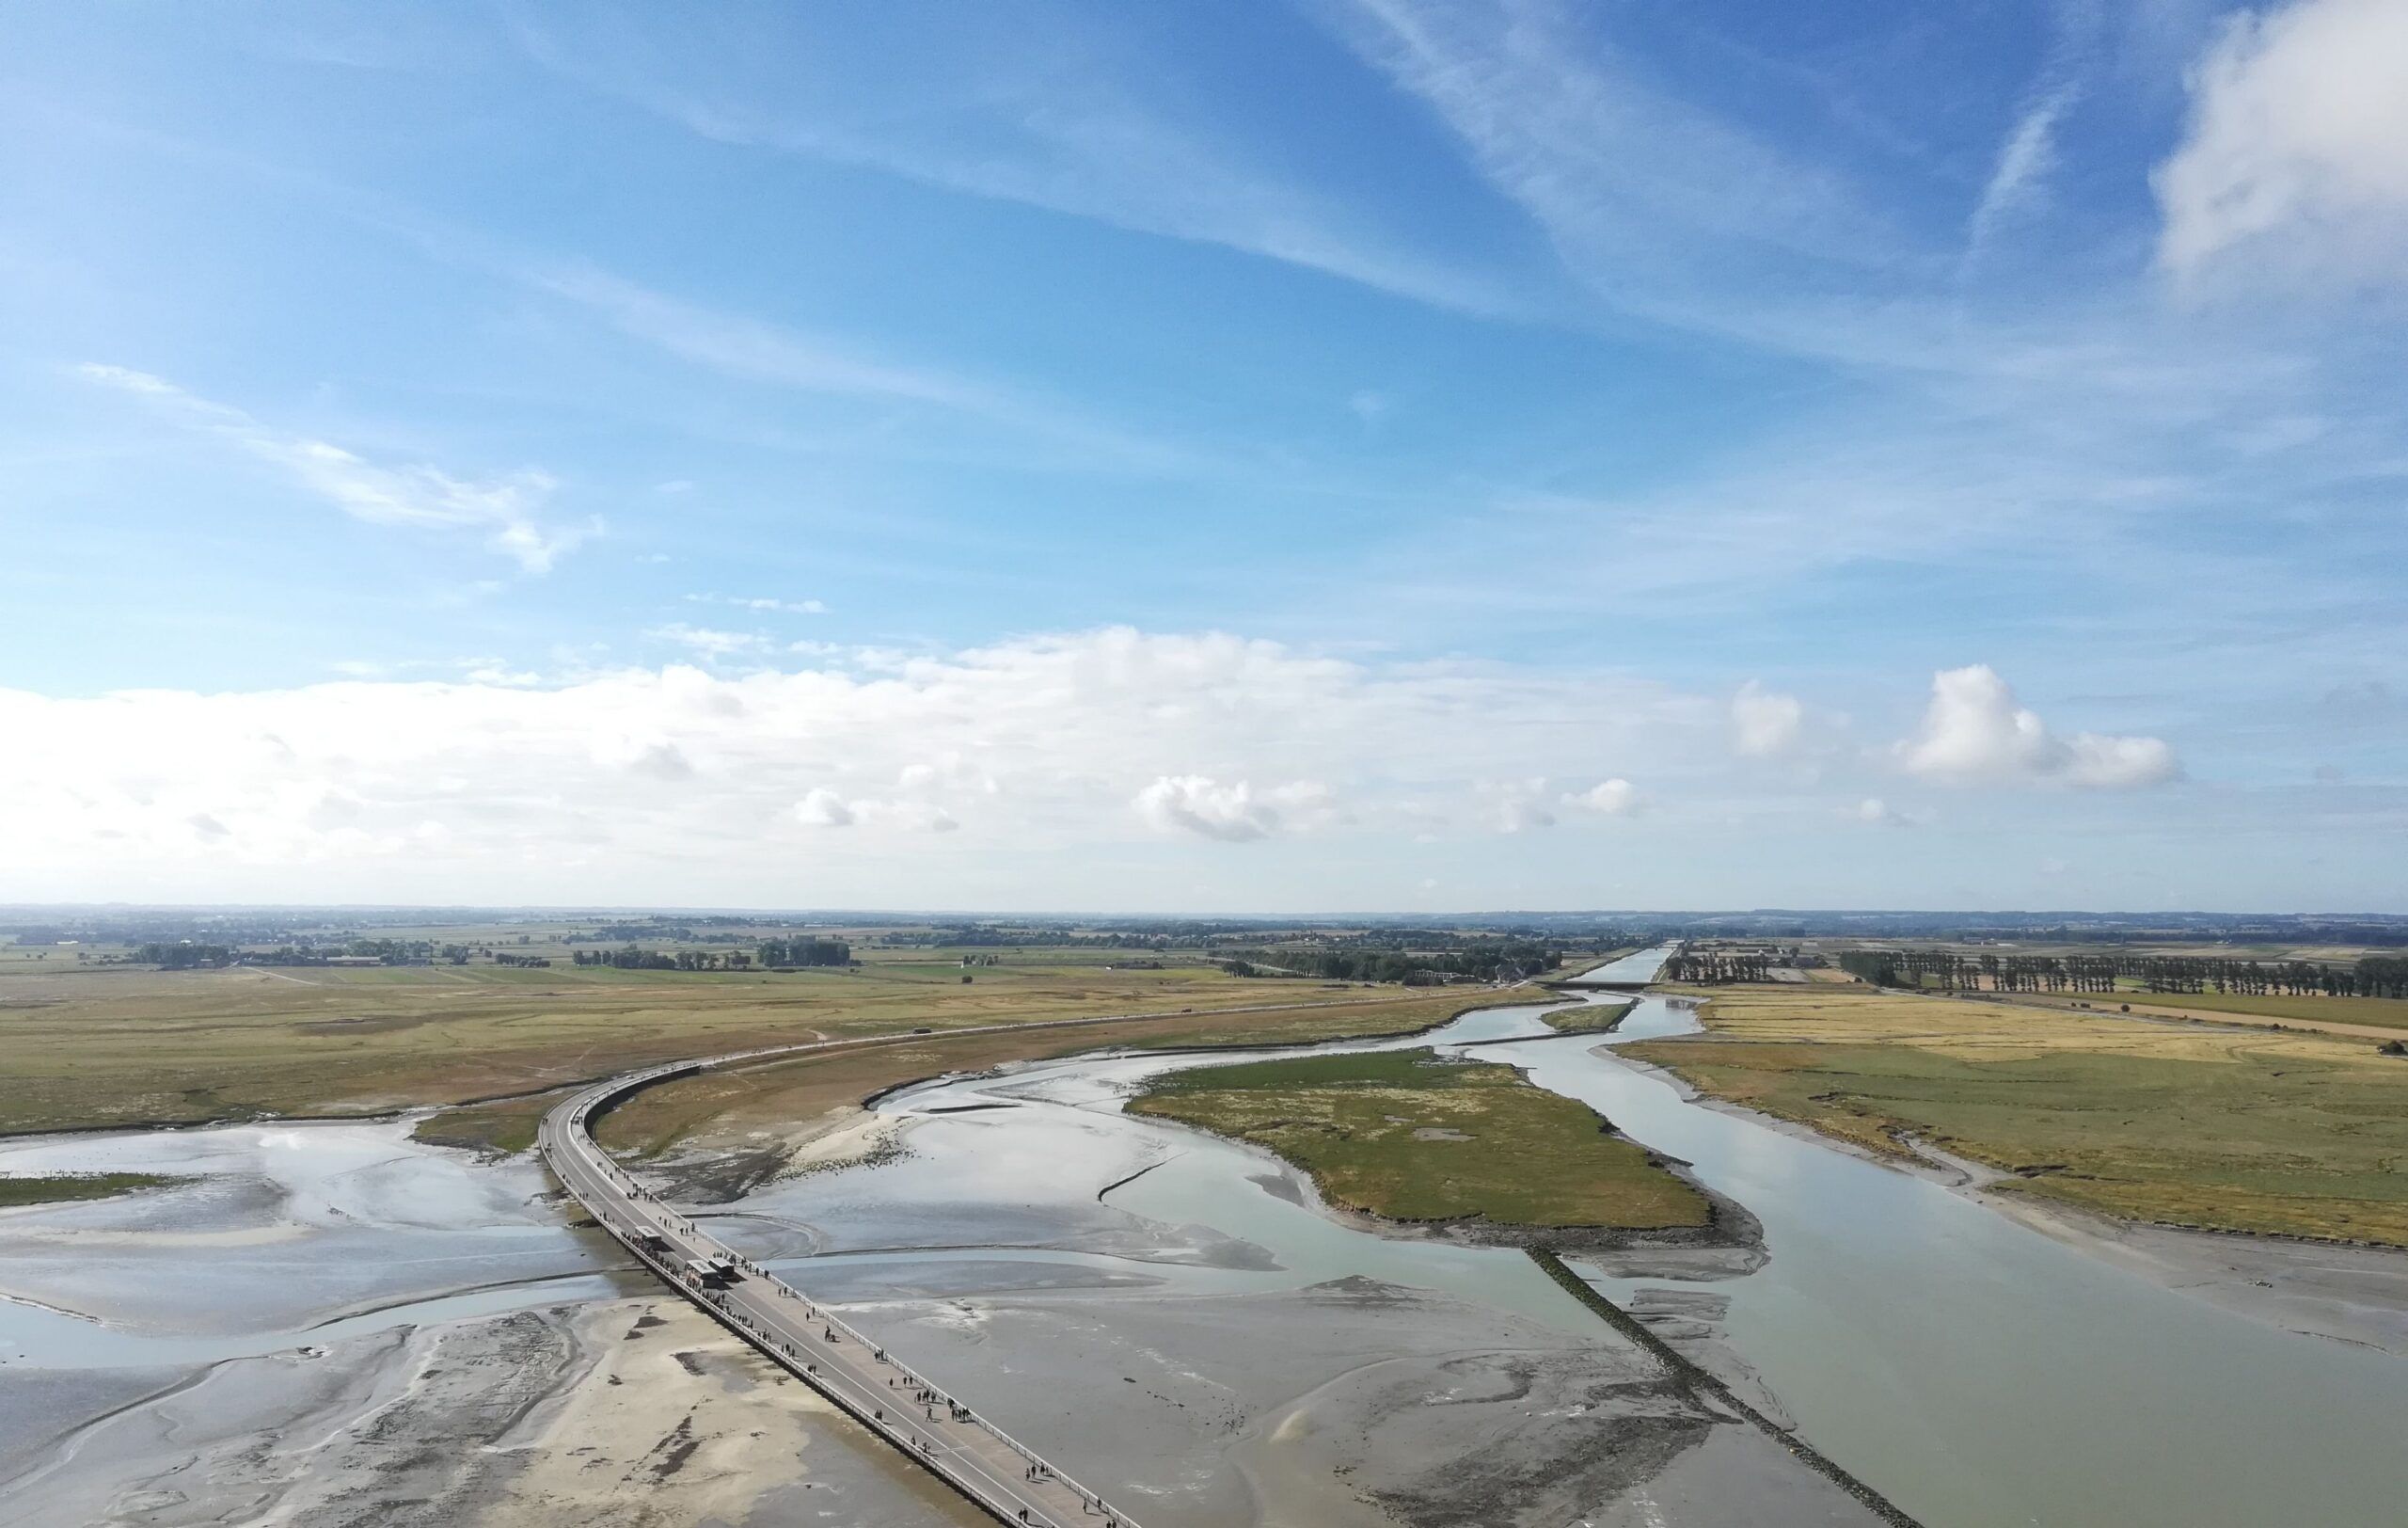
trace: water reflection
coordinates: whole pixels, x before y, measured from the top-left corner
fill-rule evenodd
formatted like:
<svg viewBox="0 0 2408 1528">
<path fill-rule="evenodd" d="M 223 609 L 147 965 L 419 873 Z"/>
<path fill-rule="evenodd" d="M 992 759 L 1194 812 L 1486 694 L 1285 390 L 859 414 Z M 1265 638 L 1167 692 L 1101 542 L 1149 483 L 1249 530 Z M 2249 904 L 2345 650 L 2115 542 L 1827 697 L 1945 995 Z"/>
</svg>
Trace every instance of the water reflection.
<svg viewBox="0 0 2408 1528">
<path fill-rule="evenodd" d="M 1690 1164 L 1699 1180 L 1757 1216 L 1771 1256 L 1759 1271 L 1703 1283 L 1660 1278 L 1600 1280 L 1621 1300 L 1671 1289 L 1725 1297 L 1728 1341 L 1814 1442 L 1932 1525 L 2117 1524 L 2139 1528 L 2400 1521 L 2408 1478 L 2398 1425 L 2408 1413 L 2408 1365 L 2389 1356 L 2280 1331 L 2169 1292 L 2066 1248 L 1943 1187 L 1686 1099 L 1667 1080 L 1619 1060 L 1611 1044 L 1693 1030 L 1695 1017 L 1674 1002 L 1644 997 L 1605 1046 L 1595 1035 L 1553 1037 L 1535 1009 L 1486 1010 L 1419 1039 L 1312 1046 L 1325 1053 L 1435 1043 L 1523 1068 L 1537 1084 L 1592 1105 L 1637 1140 Z M 958 1211 L 1018 1235 L 1013 1267 L 1143 1268 L 1148 1287 L 1286 1288 L 1354 1274 L 1436 1289 L 1573 1325 L 1584 1319 L 1516 1253 L 1370 1235 L 1294 1201 L 1293 1178 L 1264 1154 L 1117 1112 L 1128 1091 L 1162 1070 L 1245 1059 L 1259 1053 L 1090 1058 L 905 1090 L 883 1106 L 914 1115 L 917 1159 L 784 1187 L 765 1199 L 818 1225 L 830 1206 L 855 1211 L 854 1245 L 897 1245 L 879 1211 L 900 1208 L 902 1229 L 958 1224 Z M 974 1101 L 1013 1106 L 969 1114 L 928 1113 Z M 1112 1282 L 1081 1297 L 1114 1298 Z M 1259 1251 L 1256 1267 L 1229 1249 Z"/>
<path fill-rule="evenodd" d="M 36 1138 L 0 1144 L 0 1171 L 12 1175 L 136 1171 L 184 1180 L 168 1187 L 102 1200 L 28 1207 L 0 1215 L 0 1364 L 62 1368 L 180 1365 L 276 1350 L 404 1323 L 478 1314 L 605 1294 L 593 1242 L 567 1228 L 544 1195 L 542 1170 L 527 1159 L 492 1162 L 409 1139 L 412 1121 L 394 1121 Z"/>
</svg>

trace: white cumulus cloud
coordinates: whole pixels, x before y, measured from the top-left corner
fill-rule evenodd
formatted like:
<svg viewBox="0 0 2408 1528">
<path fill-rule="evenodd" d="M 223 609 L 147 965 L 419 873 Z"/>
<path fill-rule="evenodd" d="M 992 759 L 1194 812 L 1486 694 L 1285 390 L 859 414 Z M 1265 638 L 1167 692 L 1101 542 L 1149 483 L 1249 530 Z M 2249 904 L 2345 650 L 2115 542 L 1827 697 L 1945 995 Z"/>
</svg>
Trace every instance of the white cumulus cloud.
<svg viewBox="0 0 2408 1528">
<path fill-rule="evenodd" d="M 1879 797 L 1866 797 L 1843 814 L 1854 821 L 1870 826 L 1899 828 L 1913 828 L 1925 825 L 1927 819 L 1916 813 L 1899 809 Z"/>
<path fill-rule="evenodd" d="M 2408 5 L 2399 0 L 2299 0 L 2234 20 L 2193 72 L 2193 117 L 2184 141 L 2154 176 L 2164 220 L 2160 254 L 2165 267 L 2182 277 L 2245 245 L 2273 253 L 2282 263 L 2319 263 L 2399 277 L 2408 249 Z"/>
<path fill-rule="evenodd" d="M 1608 817 L 1625 817 L 1633 815 L 1640 808 L 1641 799 L 1635 786 L 1628 780 L 1616 777 L 1604 780 L 1583 791 L 1567 794 L 1563 799 L 1564 804 L 1573 808 Z"/>
<path fill-rule="evenodd" d="M 1479 818 L 1486 826 L 1498 833 L 1512 835 L 1553 827 L 1558 820 L 1548 798 L 1548 781 L 1544 777 L 1531 777 L 1528 779 L 1483 782 L 1476 791 L 1480 801 Z"/>
<path fill-rule="evenodd" d="M 1135 795 L 1133 804 L 1142 817 L 1161 829 L 1184 831 L 1233 843 L 1262 838 L 1282 828 L 1282 804 L 1302 804 L 1317 802 L 1323 794 L 1316 786 L 1299 785 L 1258 794 L 1246 780 L 1225 783 L 1198 773 L 1160 776 Z"/>
<path fill-rule="evenodd" d="M 1734 746 L 1742 756 L 1777 757 L 1792 752 L 1801 740 L 1806 708 L 1797 697 L 1770 691 L 1757 681 L 1750 680 L 1735 693 L 1731 706 Z"/>
<path fill-rule="evenodd" d="M 0 899 L 383 899 L 927 905 L 971 898 L 1034 904 L 1118 894 L 1131 854 L 1178 855 L 1206 841 L 1347 833 L 1387 843 L 1468 832 L 1484 781 L 1555 782 L 1522 793 L 1533 809 L 1569 814 L 1561 793 L 1596 783 L 1599 756 L 1640 780 L 1720 756 L 1721 705 L 1620 676 L 1463 661 L 1364 662 L 1226 633 L 1166 634 L 1104 628 L 956 649 L 750 653 L 726 672 L 688 662 L 597 669 L 579 660 L 540 676 L 486 663 L 398 666 L 284 689 L 53 695 L 0 689 Z"/>
<path fill-rule="evenodd" d="M 2159 738 L 2081 733 L 2064 737 L 2052 732 L 2035 712 L 2020 705 L 2008 684 L 1988 665 L 1973 665 L 1935 674 L 1930 701 L 1919 733 L 1896 745 L 1897 760 L 1911 774 L 1948 784 L 2059 784 L 2080 788 L 2120 788 L 2159 784 L 2178 776 L 2181 768 L 2171 747 Z"/>
<path fill-rule="evenodd" d="M 823 787 L 811 789 L 794 807 L 795 817 L 806 825 L 817 828 L 835 828 L 851 826 L 857 819 L 852 806 L 834 791 Z"/>
</svg>

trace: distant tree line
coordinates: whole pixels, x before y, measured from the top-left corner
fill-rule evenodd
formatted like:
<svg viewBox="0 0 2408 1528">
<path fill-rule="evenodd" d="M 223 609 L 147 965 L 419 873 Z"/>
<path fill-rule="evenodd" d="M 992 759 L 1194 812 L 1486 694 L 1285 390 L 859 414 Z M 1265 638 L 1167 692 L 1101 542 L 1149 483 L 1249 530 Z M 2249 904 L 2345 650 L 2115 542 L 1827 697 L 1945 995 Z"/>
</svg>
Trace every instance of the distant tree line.
<svg viewBox="0 0 2408 1528">
<path fill-rule="evenodd" d="M 221 966 L 230 963 L 235 952 L 227 945 L 151 942 L 139 946 L 132 953 L 132 960 L 137 963 L 155 964 L 165 969 L 186 969 Z"/>
<path fill-rule="evenodd" d="M 892 947 L 1032 947 L 1162 950 L 1172 947 L 1174 940 L 1166 934 L 1125 931 L 1082 932 L 1056 928 L 963 924 L 886 931 L 879 935 L 878 944 Z"/>
<path fill-rule="evenodd" d="M 587 936 L 572 932 L 567 937 L 572 940 L 583 937 L 597 942 L 619 940 L 631 943 L 644 938 L 693 942 L 698 936 L 691 923 L 649 919 L 607 921 L 600 924 Z"/>
<path fill-rule="evenodd" d="M 2370 955 L 2352 963 L 2122 953 L 2091 955 L 1965 955 L 1948 950 L 1851 950 L 1837 957 L 1841 968 L 1872 984 L 1960 991 L 2113 994 L 2121 979 L 2132 980 L 2143 993 L 2164 995 L 2312 995 L 2408 997 L 2408 958 Z"/>
<path fill-rule="evenodd" d="M 1707 951 L 1677 953 L 1666 961 L 1660 977 L 1669 981 L 1690 984 L 1719 984 L 1769 981 L 1772 960 L 1763 952 Z"/>
<path fill-rule="evenodd" d="M 753 958 L 747 952 L 736 950 L 722 952 L 695 950 L 664 951 L 644 949 L 631 943 L 615 949 L 573 949 L 572 962 L 577 966 L 603 966 L 635 970 L 716 971 L 750 969 Z"/>
<path fill-rule="evenodd" d="M 1223 967 L 1240 975 L 1289 973 L 1323 979 L 1383 982 L 1426 982 L 1455 977 L 1484 980 L 1517 979 L 1557 967 L 1563 960 L 1563 951 L 1534 943 L 1502 940 L 1478 942 L 1455 948 L 1410 954 L 1401 950 L 1370 948 L 1244 948 L 1227 951 Z"/>
<path fill-rule="evenodd" d="M 798 936 L 767 939 L 758 946 L 756 956 L 761 965 L 776 968 L 816 966 L 847 966 L 851 959 L 850 945 L 841 938 Z"/>
<path fill-rule="evenodd" d="M 613 949 L 573 949 L 572 962 L 578 966 L 605 966 L 626 969 L 705 972 L 752 969 L 756 966 L 785 969 L 805 966 L 848 966 L 851 958 L 850 947 L 845 940 L 794 935 L 762 941 L 754 950 L 657 950 L 629 943 Z"/>
</svg>

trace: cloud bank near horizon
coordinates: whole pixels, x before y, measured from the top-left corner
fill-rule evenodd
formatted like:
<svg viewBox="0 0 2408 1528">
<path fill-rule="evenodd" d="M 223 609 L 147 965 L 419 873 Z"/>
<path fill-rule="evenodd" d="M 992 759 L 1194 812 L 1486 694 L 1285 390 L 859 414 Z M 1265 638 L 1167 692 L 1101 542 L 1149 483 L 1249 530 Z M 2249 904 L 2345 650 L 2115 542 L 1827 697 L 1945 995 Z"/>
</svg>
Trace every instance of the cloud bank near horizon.
<svg viewBox="0 0 2408 1528">
<path fill-rule="evenodd" d="M 1423 842 L 1562 827 L 1615 834 L 1660 818 L 1692 826 L 1720 817 L 1789 727 L 1790 710 L 1754 686 L 1739 696 L 1740 733 L 1729 735 L 1730 704 L 1618 675 L 1531 671 L 1476 661 L 1370 664 L 1224 633 L 1155 635 L 1119 627 L 917 656 L 866 648 L 808 667 L 713 671 L 685 663 L 562 676 L 336 682 L 255 692 L 128 692 L 74 700 L 0 691 L 0 728 L 22 742 L 0 761 L 0 833 L 12 846 L 0 894 L 31 898 L 149 895 L 150 886 L 230 873 L 305 898 L 397 874 L 469 892 L 500 880 L 523 895 L 642 897 L 648 879 L 711 866 L 750 885 L 805 875 L 826 901 L 858 900 L 884 883 L 868 870 L 905 866 L 941 886 L 947 858 L 963 852 L 1022 857 L 1033 893 L 1049 883 L 1048 853 L 1240 856 L 1271 840 L 1310 840 L 1331 854 L 1352 841 Z M 1986 667 L 1940 674 L 1924 732 L 1896 745 L 1865 744 L 1826 760 L 1824 776 L 1786 788 L 1799 810 L 1830 816 L 1877 780 L 2012 789 L 2037 785 L 2140 787 L 2174 779 L 2171 750 L 2161 739 L 2051 734 Z"/>
</svg>

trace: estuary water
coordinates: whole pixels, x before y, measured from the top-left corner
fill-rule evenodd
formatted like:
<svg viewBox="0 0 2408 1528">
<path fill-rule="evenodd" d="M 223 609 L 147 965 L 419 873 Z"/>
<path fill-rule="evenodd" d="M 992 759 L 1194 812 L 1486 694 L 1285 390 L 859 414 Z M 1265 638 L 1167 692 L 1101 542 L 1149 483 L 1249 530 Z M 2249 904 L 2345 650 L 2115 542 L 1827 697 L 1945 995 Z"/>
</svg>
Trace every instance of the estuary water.
<svg viewBox="0 0 2408 1528">
<path fill-rule="evenodd" d="M 1678 1309 L 1709 1364 L 1736 1360 L 1817 1447 L 1933 1528 L 2263 1528 L 2263 1524 L 2377 1525 L 2408 1521 L 2408 1360 L 2265 1326 L 2094 1259 L 1939 1186 L 1686 1097 L 1666 1078 L 1617 1058 L 1614 1044 L 1696 1027 L 1680 1005 L 1646 995 L 1611 1037 L 1558 1034 L 1532 1006 L 1480 1011 L 1422 1037 L 1305 1047 L 1321 1052 L 1434 1045 L 1522 1068 L 1536 1084 L 1581 1101 L 1758 1218 L 1766 1255 L 1751 1272 L 1715 1274 L 1716 1259 L 1659 1261 L 1681 1276 L 1591 1274 L 1610 1297 L 1644 1312 Z M 956 1364 L 1026 1370 L 1031 1300 L 1047 1311 L 1046 1344 L 1093 1332 L 1092 1353 L 1054 1352 L 1063 1391 L 1180 1360 L 1179 1343 L 1204 1344 L 1267 1370 L 1439 1337 L 1401 1332 L 1372 1299 L 1342 1314 L 1297 1293 L 1354 1281 L 1434 1292 L 1452 1309 L 1492 1313 L 1490 1343 L 1594 1344 L 1601 1327 L 1518 1252 L 1378 1235 L 1327 1215 L 1286 1167 L 1255 1149 L 1121 1112 L 1126 1096 L 1159 1072 L 1290 1051 L 1093 1056 L 922 1084 L 880 1100 L 880 1111 L 911 1122 L 904 1156 L 771 1185 L 714 1219 L 720 1233 L 873 1324 L 961 1296 Z M 394 1327 L 607 1296 L 634 1286 L 598 1269 L 610 1249 L 562 1225 L 531 1161 L 484 1162 L 410 1140 L 407 1121 L 54 1138 L 0 1143 L 0 1172 L 154 1170 L 191 1180 L 151 1194 L 0 1214 L 0 1478 L 33 1461 L 64 1426 L 216 1362 L 323 1345 Z M 1159 1439 L 1111 1431 L 1132 1409 L 1085 1408 L 1076 1421 L 1093 1456 L 1144 1457 Z M 1193 1330 L 1174 1327 L 1147 1295 L 1198 1295 Z M 1591 974 L 1607 980 L 1644 980 L 1662 958 L 1653 951 Z"/>
<path fill-rule="evenodd" d="M 2258 1528 L 2280 1522 L 2369 1525 L 2408 1521 L 2408 1361 L 2375 1350 L 2288 1332 L 2173 1292 L 2043 1235 L 1943 1186 L 1688 1099 L 1665 1078 L 1616 1058 L 1613 1043 L 1694 1030 L 1684 1008 L 1648 995 L 1611 1037 L 1555 1034 L 1530 1007 L 1482 1011 L 1415 1040 L 1326 1044 L 1320 1052 L 1433 1044 L 1522 1068 L 1536 1084 L 1583 1102 L 1760 1219 L 1767 1256 L 1754 1272 L 1694 1279 L 1594 1277 L 1601 1290 L 1626 1305 L 1721 1309 L 1722 1340 L 1814 1445 L 1934 1528 L 2113 1525 L 2116 1528 Z M 1118 1213 L 1181 1229 L 1185 1250 L 1145 1244 L 1145 1278 L 1208 1292 L 1278 1291 L 1354 1276 L 1446 1292 L 1570 1329 L 1592 1320 L 1514 1251 L 1385 1237 L 1350 1227 L 1307 1203 L 1266 1154 L 1119 1112 L 1128 1092 L 1157 1073 L 1273 1053 L 1095 1057 L 924 1085 L 889 1097 L 880 1107 L 914 1119 L 909 1158 L 771 1189 L 760 1205 L 810 1220 L 827 1238 L 800 1277 L 830 1293 L 869 1297 L 903 1272 L 925 1287 L 935 1264 L 954 1263 L 959 1288 L 1112 1289 L 1132 1265 L 1114 1251 L 1036 1250 L 1071 1217 L 1106 1235 Z M 1609 979 L 1652 973 L 1654 953 L 1621 964 Z M 991 1207 L 984 1224 L 961 1224 L 964 1203 Z M 1134 1174 L 1098 1192 L 1106 1173 Z"/>
<path fill-rule="evenodd" d="M 215 1365 L 298 1352 L 317 1354 L 351 1338 L 529 1308 L 605 1298 L 642 1283 L 596 1269 L 622 1261 L 591 1233 L 573 1232 L 547 1198 L 543 1170 L 527 1158 L 492 1162 L 413 1140 L 407 1122 L 293 1123 L 18 1138 L 0 1143 L 0 1174 L 152 1172 L 176 1180 L 168 1186 L 103 1200 L 29 1206 L 0 1212 L 0 1482 L 44 1458 L 58 1438 L 111 1409 L 182 1383 Z"/>
</svg>

